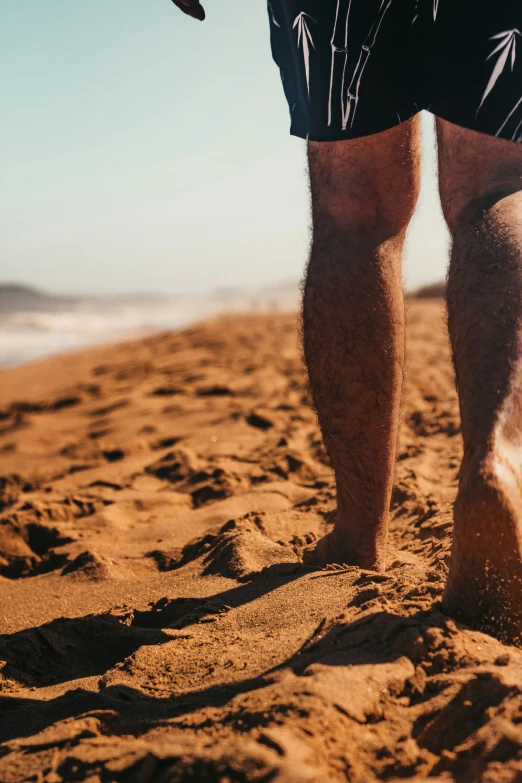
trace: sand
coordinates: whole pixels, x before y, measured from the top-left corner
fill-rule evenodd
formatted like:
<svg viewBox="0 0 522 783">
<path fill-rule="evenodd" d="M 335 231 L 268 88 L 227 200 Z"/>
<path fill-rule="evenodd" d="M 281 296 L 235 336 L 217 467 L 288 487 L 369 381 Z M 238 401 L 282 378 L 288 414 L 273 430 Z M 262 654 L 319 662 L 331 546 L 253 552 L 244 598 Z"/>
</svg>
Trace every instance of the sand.
<svg viewBox="0 0 522 783">
<path fill-rule="evenodd" d="M 335 505 L 333 480 L 310 403 L 297 341 L 297 319 L 291 315 L 225 317 L 188 329 L 54 359 L 0 373 L 0 781 L 172 783 L 179 781 L 278 782 L 415 780 L 499 783 L 522 780 L 522 652 L 460 625 L 440 612 L 440 599 L 446 574 L 461 446 L 457 403 L 441 301 L 413 302 L 409 309 L 409 352 L 387 574 L 375 574 L 351 567 L 318 571 L 301 565 L 301 549 L 328 530 Z"/>
</svg>

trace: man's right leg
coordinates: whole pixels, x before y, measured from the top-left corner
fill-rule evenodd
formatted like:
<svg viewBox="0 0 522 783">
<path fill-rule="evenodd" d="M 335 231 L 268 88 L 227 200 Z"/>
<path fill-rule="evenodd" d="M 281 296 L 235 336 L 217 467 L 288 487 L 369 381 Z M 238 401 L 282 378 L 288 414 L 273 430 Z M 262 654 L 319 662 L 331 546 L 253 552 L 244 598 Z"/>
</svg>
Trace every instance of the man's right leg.
<svg viewBox="0 0 522 783">
<path fill-rule="evenodd" d="M 420 138 L 418 117 L 388 131 L 356 140 L 308 144 L 312 200 L 313 241 L 304 294 L 303 315 L 304 348 L 313 399 L 325 443 L 336 475 L 338 511 L 334 530 L 305 554 L 307 564 L 345 563 L 378 570 L 383 569 L 390 502 L 393 480 L 404 361 L 404 307 L 402 287 L 401 258 L 406 231 L 418 196 L 420 173 Z"/>
<path fill-rule="evenodd" d="M 505 641 L 522 644 L 522 145 L 481 134 L 438 120 L 441 199 L 444 211 L 453 239 L 453 246 L 448 284 L 448 304 L 449 322 L 459 392 L 464 450 L 458 497 L 455 505 L 453 547 L 448 581 L 443 604 L 446 611 L 472 625 L 495 634 Z"/>
</svg>

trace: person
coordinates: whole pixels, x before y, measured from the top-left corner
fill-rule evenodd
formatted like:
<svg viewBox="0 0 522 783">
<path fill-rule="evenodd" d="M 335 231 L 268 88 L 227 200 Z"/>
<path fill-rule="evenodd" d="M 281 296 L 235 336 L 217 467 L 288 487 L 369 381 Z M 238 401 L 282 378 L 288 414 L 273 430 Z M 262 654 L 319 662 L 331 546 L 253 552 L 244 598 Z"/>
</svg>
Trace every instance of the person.
<svg viewBox="0 0 522 783">
<path fill-rule="evenodd" d="M 308 0 L 270 0 L 268 7 L 273 57 L 279 66 L 291 116 L 291 133 L 307 140 L 312 202 L 313 238 L 303 298 L 304 350 L 315 408 L 336 478 L 338 510 L 334 529 L 305 556 L 309 564 L 345 563 L 375 570 L 384 569 L 405 357 L 405 313 L 401 277 L 401 259 L 405 236 L 418 196 L 421 164 L 419 111 L 427 110 L 436 116 L 441 204 L 453 242 L 447 284 L 448 319 L 460 404 L 464 453 L 454 514 L 454 539 L 442 608 L 449 614 L 512 643 L 522 642 L 522 149 L 522 10 L 520 0 Z M 185 13 L 204 20 L 204 10 L 196 0 L 172 0 Z"/>
</svg>

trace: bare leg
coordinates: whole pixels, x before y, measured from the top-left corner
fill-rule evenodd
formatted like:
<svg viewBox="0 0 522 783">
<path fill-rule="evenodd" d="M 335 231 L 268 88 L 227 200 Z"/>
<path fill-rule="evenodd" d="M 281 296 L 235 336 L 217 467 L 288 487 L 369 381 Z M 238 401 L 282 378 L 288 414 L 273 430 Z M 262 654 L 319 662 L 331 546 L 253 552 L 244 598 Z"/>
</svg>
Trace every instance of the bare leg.
<svg viewBox="0 0 522 783">
<path fill-rule="evenodd" d="M 304 347 L 313 398 L 324 440 L 335 471 L 338 501 L 337 520 L 333 532 L 305 554 L 305 563 L 320 565 L 335 561 L 378 570 L 383 568 L 394 467 L 404 360 L 404 308 L 401 273 L 401 257 L 405 235 L 418 196 L 420 161 L 419 119 L 414 119 L 388 132 L 353 141 L 309 144 L 309 154 L 313 223 L 313 241 L 304 294 L 303 317 Z"/>
<path fill-rule="evenodd" d="M 448 313 L 460 401 L 464 450 L 459 491 L 454 514 L 454 536 L 449 578 L 444 597 L 444 606 L 449 613 L 480 629 L 493 633 L 506 642 L 522 643 L 522 145 L 491 138 L 438 121 L 441 201 L 453 238 L 453 246 L 448 283 Z"/>
</svg>

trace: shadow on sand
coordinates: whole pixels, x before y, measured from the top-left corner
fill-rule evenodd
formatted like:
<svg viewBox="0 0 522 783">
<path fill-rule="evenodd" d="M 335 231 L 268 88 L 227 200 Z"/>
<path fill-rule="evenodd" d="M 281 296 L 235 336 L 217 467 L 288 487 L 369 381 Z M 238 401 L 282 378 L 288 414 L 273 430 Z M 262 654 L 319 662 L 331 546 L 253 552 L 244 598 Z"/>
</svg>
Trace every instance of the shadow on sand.
<svg viewBox="0 0 522 783">
<path fill-rule="evenodd" d="M 327 666 L 355 666 L 393 662 L 404 656 L 414 661 L 424 658 L 427 652 L 419 641 L 428 628 L 438 628 L 442 634 L 447 634 L 447 621 L 435 605 L 431 610 L 406 617 L 378 610 L 352 622 L 339 621 L 324 629 L 323 623 L 301 649 L 278 666 L 255 677 L 192 691 L 178 697 L 158 698 L 124 685 L 114 685 L 97 692 L 76 688 L 54 699 L 46 700 L 6 696 L 0 697 L 0 742 L 33 735 L 61 720 L 77 717 L 94 710 L 109 710 L 117 714 L 121 722 L 147 724 L 166 721 L 209 706 L 221 707 L 239 694 L 263 688 L 273 683 L 277 672 L 287 668 L 299 675 L 315 662 Z M 28 687 L 39 688 L 104 673 L 143 646 L 176 642 L 165 629 L 181 629 L 200 622 L 203 618 L 239 607 L 310 573 L 310 569 L 292 563 L 273 566 L 251 581 L 206 599 L 184 598 L 160 600 L 147 611 L 130 613 L 122 616 L 104 615 L 56 620 L 43 626 L 0 637 L 0 659 L 7 661 L 3 672 L 5 677 Z"/>
</svg>

